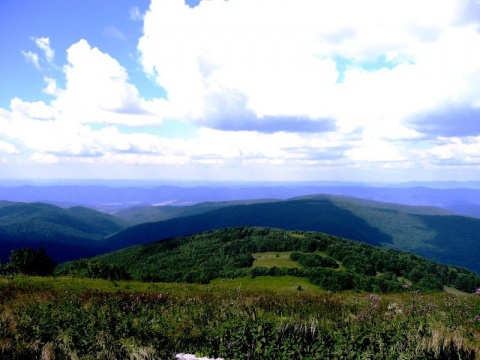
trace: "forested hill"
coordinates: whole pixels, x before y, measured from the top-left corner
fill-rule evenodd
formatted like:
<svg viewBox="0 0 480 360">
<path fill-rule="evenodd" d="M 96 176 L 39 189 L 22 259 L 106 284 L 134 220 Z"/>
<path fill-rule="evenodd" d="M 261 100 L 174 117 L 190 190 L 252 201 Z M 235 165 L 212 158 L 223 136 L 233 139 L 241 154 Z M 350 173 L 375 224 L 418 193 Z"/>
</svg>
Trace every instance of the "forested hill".
<svg viewBox="0 0 480 360">
<path fill-rule="evenodd" d="M 480 264 L 477 259 L 480 258 L 480 219 L 452 215 L 434 208 L 423 208 L 386 204 L 343 197 L 317 196 L 306 199 L 299 199 L 284 201 L 226 207 L 201 214 L 134 226 L 118 233 L 108 239 L 112 250 L 138 244 L 193 234 L 215 229 L 238 226 L 256 226 L 280 228 L 290 230 L 318 231 L 379 246 L 414 252 L 436 261 L 468 268 L 480 273 Z"/>
<path fill-rule="evenodd" d="M 83 207 L 74 207 L 65 209 L 52 205 L 40 203 L 15 203 L 1 202 L 0 207 L 0 260 L 6 261 L 11 250 L 23 247 L 44 248 L 53 259 L 58 262 L 86 256 L 92 256 L 105 251 L 103 238 L 127 227 L 123 221 L 107 214 Z"/>
<path fill-rule="evenodd" d="M 480 219 L 455 216 L 442 209 L 429 207 L 416 207 L 394 204 L 388 204 L 342 196 L 317 195 L 289 200 L 257 200 L 229 203 L 207 203 L 156 212 L 148 209 L 139 216 L 164 216 L 171 219 L 163 221 L 146 223 L 128 228 L 124 219 L 83 207 L 74 207 L 67 209 L 40 203 L 33 204 L 0 202 L 0 260 L 6 260 L 11 250 L 22 247 L 43 247 L 55 261 L 60 262 L 82 257 L 92 256 L 133 245 L 198 233 L 210 230 L 238 226 L 258 226 L 296 230 L 317 231 L 380 246 L 413 252 L 439 262 L 461 266 L 480 273 L 480 264 L 477 260 L 480 254 Z M 133 211 L 123 218 L 130 221 L 140 213 Z"/>
<path fill-rule="evenodd" d="M 206 283 L 218 278 L 232 278 L 248 276 L 293 276 L 306 278 L 312 283 L 326 290 L 338 291 L 350 289 L 379 292 L 399 292 L 411 287 L 426 290 L 443 290 L 445 286 L 454 287 L 465 292 L 474 292 L 480 285 L 480 276 L 465 269 L 439 264 L 410 253 L 384 249 L 316 232 L 291 231 L 256 227 L 238 227 L 220 230 L 131 247 L 87 260 L 80 260 L 63 264 L 57 267 L 55 274 L 86 277 L 110 277 L 121 274 L 124 269 L 124 275 L 139 280 L 169 282 L 189 282 Z"/>
</svg>

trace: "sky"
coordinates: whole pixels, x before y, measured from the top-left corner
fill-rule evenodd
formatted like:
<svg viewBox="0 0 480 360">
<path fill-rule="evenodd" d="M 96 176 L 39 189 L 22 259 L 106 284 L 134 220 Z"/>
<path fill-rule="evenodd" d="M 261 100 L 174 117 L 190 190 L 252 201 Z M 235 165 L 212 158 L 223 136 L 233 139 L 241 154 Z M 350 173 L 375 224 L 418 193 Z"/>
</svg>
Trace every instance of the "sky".
<svg viewBox="0 0 480 360">
<path fill-rule="evenodd" d="M 1 0 L 0 5 L 0 179 L 133 179 L 261 181 L 339 181 L 390 182 L 448 180 L 465 181 L 480 180 L 480 0 L 199 0 L 35 0 Z"/>
</svg>

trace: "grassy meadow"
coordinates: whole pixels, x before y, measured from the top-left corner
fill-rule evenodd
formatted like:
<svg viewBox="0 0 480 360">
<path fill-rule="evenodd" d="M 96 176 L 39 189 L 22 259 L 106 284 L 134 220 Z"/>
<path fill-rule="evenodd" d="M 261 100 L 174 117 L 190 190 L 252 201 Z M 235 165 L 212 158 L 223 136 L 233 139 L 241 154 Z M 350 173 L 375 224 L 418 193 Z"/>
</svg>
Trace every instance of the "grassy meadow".
<svg viewBox="0 0 480 360">
<path fill-rule="evenodd" d="M 273 267 L 284 268 L 296 268 L 300 269 L 304 268 L 297 262 L 290 259 L 291 251 L 286 252 L 270 252 L 254 253 L 253 255 L 255 260 L 254 261 L 252 267 L 265 267 L 269 268 Z"/>
<path fill-rule="evenodd" d="M 35 277 L 18 276 L 9 278 L 0 278 L 0 359 L 173 359 L 176 353 L 193 353 L 200 356 L 221 357 L 228 359 L 476 359 L 480 353 L 480 298 L 472 295 L 454 295 L 443 292 L 431 293 L 412 292 L 397 294 L 377 294 L 358 292 L 328 293 L 295 277 L 263 277 L 215 280 L 210 285 L 159 283 L 146 283 L 138 281 L 116 281 L 62 277 Z"/>
</svg>

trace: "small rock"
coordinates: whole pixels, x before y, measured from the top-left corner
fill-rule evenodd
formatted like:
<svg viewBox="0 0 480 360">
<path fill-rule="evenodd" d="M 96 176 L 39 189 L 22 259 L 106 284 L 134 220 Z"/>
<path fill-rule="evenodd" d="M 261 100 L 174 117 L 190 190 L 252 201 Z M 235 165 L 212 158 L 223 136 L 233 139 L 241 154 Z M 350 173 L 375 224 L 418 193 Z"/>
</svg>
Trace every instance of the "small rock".
<svg viewBox="0 0 480 360">
<path fill-rule="evenodd" d="M 179 360 L 225 360 L 222 358 L 216 358 L 216 359 L 204 357 L 199 358 L 192 354 L 177 354 L 176 357 Z"/>
</svg>

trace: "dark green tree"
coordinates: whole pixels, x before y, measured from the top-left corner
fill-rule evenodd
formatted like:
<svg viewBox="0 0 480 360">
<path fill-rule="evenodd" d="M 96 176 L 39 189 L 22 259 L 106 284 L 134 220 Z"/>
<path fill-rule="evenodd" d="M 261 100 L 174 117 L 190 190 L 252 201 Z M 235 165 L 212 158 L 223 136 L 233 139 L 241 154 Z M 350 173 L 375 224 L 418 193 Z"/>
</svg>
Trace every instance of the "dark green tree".
<svg viewBox="0 0 480 360">
<path fill-rule="evenodd" d="M 13 249 L 9 258 L 10 262 L 5 267 L 8 272 L 19 273 L 27 275 L 47 276 L 52 274 L 56 264 L 45 252 L 42 248 L 36 250 L 29 248 Z"/>
</svg>

